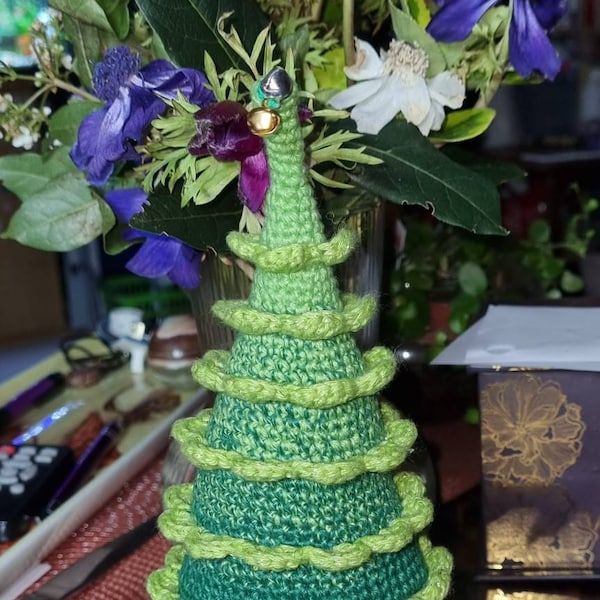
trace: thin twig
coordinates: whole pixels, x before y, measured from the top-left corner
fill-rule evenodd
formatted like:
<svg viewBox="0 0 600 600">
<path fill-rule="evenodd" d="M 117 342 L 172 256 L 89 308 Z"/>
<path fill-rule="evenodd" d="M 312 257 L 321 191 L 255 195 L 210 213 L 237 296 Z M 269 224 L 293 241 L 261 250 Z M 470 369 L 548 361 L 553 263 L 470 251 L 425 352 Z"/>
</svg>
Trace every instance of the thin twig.
<svg viewBox="0 0 600 600">
<path fill-rule="evenodd" d="M 354 64 L 355 60 L 354 33 L 355 0 L 343 0 L 343 42 L 346 67 Z"/>
<path fill-rule="evenodd" d="M 313 0 L 311 15 L 311 21 L 316 23 L 321 20 L 322 13 L 325 1 L 326 0 Z"/>
</svg>

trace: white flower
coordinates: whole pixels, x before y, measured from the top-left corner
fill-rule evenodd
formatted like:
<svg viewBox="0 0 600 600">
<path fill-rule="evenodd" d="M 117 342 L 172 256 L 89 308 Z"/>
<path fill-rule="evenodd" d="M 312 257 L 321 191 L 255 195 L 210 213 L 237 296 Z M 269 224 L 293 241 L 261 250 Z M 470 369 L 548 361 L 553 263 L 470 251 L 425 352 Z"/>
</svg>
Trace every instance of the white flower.
<svg viewBox="0 0 600 600">
<path fill-rule="evenodd" d="M 33 133 L 26 127 L 22 125 L 18 128 L 20 133 L 13 137 L 12 141 L 12 145 L 16 148 L 22 148 L 26 150 L 30 150 L 35 142 L 39 139 L 39 134 Z"/>
<path fill-rule="evenodd" d="M 3 113 L 7 111 L 9 107 L 10 103 L 12 103 L 13 99 L 12 95 L 8 93 L 7 94 L 1 95 L 0 96 L 0 113 Z"/>
<path fill-rule="evenodd" d="M 61 59 L 61 63 L 63 68 L 68 71 L 71 71 L 73 67 L 73 59 L 71 55 L 65 54 Z"/>
<path fill-rule="evenodd" d="M 356 39 L 356 63 L 344 70 L 349 79 L 359 82 L 338 93 L 329 102 L 336 110 L 352 107 L 351 116 L 356 123 L 358 132 L 376 134 L 401 111 L 408 122 L 415 124 L 424 136 L 432 130 L 439 130 L 445 118 L 444 106 L 456 109 L 461 107 L 465 98 L 465 82 L 451 71 L 444 71 L 430 79 L 426 77 L 430 59 L 425 50 L 405 42 L 393 40 L 388 50 L 379 56 L 369 43 Z"/>
</svg>

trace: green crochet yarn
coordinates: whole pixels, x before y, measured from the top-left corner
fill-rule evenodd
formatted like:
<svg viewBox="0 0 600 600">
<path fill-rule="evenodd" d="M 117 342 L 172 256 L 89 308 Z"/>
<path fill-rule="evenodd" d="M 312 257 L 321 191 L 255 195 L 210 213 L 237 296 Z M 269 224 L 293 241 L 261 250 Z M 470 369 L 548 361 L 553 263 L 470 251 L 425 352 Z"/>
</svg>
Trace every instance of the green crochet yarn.
<svg viewBox="0 0 600 600">
<path fill-rule="evenodd" d="M 238 333 L 231 352 L 211 351 L 192 368 L 198 383 L 218 393 L 213 409 L 177 423 L 172 431 L 187 458 L 199 468 L 194 484 L 171 487 L 165 495 L 166 512 L 160 518 L 161 532 L 175 544 L 162 568 L 151 576 L 147 586 L 153 600 L 442 600 L 448 592 L 452 562 L 446 550 L 435 548 L 419 533 L 430 523 L 433 510 L 418 476 L 397 471 L 417 436 L 414 425 L 380 402 L 377 395 L 393 376 L 395 364 L 392 352 L 377 347 L 362 355 L 350 334 L 367 323 L 376 308 L 373 299 L 341 295 L 330 267 L 345 260 L 356 243 L 355 236 L 343 230 L 327 241 L 310 184 L 305 174 L 303 141 L 298 116 L 295 92 L 280 104 L 281 127 L 265 141 L 270 173 L 270 186 L 265 205 L 265 223 L 260 236 L 232 233 L 227 237 L 231 250 L 257 267 L 248 301 L 226 300 L 216 303 L 214 313 Z"/>
</svg>

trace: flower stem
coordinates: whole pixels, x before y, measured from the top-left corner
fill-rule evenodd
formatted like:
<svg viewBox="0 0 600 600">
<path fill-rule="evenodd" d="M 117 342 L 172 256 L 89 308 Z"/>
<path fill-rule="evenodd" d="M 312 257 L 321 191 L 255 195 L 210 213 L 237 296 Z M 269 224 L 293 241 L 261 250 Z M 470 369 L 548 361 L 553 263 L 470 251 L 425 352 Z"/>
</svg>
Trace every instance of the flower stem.
<svg viewBox="0 0 600 600">
<path fill-rule="evenodd" d="M 34 93 L 25 103 L 21 105 L 20 109 L 23 111 L 33 104 L 40 96 L 46 95 L 49 89 L 50 89 L 48 84 L 47 84 L 41 88 Z"/>
<path fill-rule="evenodd" d="M 345 60 L 345 64 L 348 66 L 354 64 L 355 60 L 354 33 L 355 1 L 353 0 L 343 0 L 343 41 Z"/>
<path fill-rule="evenodd" d="M 321 18 L 325 0 L 313 0 L 311 15 L 311 21 L 317 23 L 319 22 Z"/>
<path fill-rule="evenodd" d="M 504 69 L 494 75 L 486 89 L 482 91 L 475 105 L 475 108 L 485 108 L 490 104 L 500 87 L 504 77 Z"/>
<path fill-rule="evenodd" d="M 99 98 L 83 89 L 73 85 L 69 83 L 59 79 L 53 79 L 51 82 L 52 85 L 59 88 L 72 93 L 73 94 L 78 95 L 87 100 L 94 102 L 100 102 Z"/>
<path fill-rule="evenodd" d="M 40 80 L 33 76 L 17 74 L 10 80 L 16 80 L 36 82 L 40 82 L 44 87 L 55 88 L 59 88 L 93 102 L 100 102 L 99 98 L 83 89 L 57 78 L 45 78 Z"/>
</svg>

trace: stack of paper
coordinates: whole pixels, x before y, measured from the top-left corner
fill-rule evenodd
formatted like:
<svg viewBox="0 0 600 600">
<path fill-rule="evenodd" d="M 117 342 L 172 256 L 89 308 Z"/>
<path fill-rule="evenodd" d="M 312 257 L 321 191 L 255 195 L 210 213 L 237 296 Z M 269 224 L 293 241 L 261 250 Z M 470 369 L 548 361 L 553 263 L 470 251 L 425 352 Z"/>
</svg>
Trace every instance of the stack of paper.
<svg viewBox="0 0 600 600">
<path fill-rule="evenodd" d="M 485 316 L 452 343 L 433 361 L 433 365 L 465 365 L 484 368 L 500 367 L 504 368 L 517 367 L 593 371 L 600 371 L 600 308 L 497 306 L 491 306 Z"/>
</svg>

